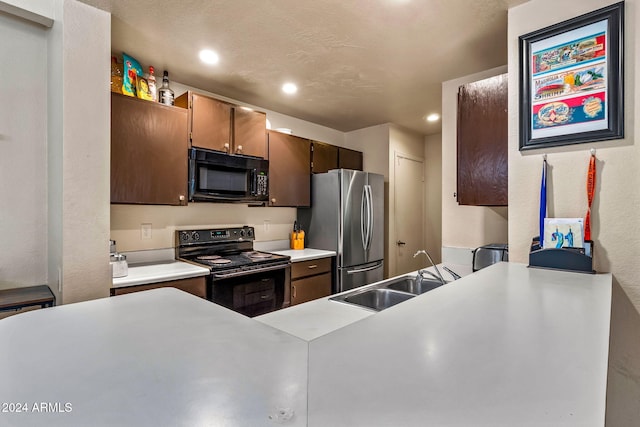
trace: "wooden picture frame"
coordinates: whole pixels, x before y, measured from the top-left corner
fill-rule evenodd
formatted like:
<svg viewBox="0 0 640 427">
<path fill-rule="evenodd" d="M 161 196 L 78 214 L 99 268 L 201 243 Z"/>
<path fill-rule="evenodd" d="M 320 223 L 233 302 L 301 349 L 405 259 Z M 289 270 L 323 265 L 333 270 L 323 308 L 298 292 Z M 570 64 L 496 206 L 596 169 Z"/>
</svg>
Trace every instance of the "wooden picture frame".
<svg viewBox="0 0 640 427">
<path fill-rule="evenodd" d="M 623 56 L 624 10 L 624 1 L 519 37 L 520 71 L 520 150 L 526 150 L 622 138 L 624 134 Z"/>
</svg>

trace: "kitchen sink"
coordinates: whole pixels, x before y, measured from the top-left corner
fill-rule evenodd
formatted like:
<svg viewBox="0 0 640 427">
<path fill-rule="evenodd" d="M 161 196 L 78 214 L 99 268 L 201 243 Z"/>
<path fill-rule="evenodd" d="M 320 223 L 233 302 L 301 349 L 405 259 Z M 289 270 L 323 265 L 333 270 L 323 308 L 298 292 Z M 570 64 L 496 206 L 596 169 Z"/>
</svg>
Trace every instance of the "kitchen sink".
<svg viewBox="0 0 640 427">
<path fill-rule="evenodd" d="M 424 279 L 421 281 L 416 281 L 415 277 L 407 276 L 389 279 L 373 285 L 329 298 L 330 300 L 353 305 L 363 308 L 376 311 L 380 311 L 432 290 L 443 285 L 440 281 L 428 279 Z"/>
<path fill-rule="evenodd" d="M 417 295 L 427 292 L 436 288 L 443 285 L 441 282 L 434 280 L 428 280 L 424 279 L 420 282 L 418 282 L 412 277 L 405 277 L 385 284 L 385 288 L 399 291 L 406 292 Z"/>
<path fill-rule="evenodd" d="M 369 289 L 357 291 L 335 297 L 329 298 L 332 300 L 355 305 L 377 311 L 380 311 L 407 300 L 414 297 L 415 295 L 390 289 L 378 288 Z"/>
</svg>

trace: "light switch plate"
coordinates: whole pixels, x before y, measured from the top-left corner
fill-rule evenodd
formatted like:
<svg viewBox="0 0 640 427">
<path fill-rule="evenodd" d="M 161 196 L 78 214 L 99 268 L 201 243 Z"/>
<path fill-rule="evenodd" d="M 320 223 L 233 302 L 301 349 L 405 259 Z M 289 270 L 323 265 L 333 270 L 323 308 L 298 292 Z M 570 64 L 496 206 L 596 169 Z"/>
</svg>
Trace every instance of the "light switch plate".
<svg viewBox="0 0 640 427">
<path fill-rule="evenodd" d="M 152 238 L 152 224 L 150 223 L 145 223 L 141 224 L 141 239 L 144 240 L 148 240 Z"/>
</svg>

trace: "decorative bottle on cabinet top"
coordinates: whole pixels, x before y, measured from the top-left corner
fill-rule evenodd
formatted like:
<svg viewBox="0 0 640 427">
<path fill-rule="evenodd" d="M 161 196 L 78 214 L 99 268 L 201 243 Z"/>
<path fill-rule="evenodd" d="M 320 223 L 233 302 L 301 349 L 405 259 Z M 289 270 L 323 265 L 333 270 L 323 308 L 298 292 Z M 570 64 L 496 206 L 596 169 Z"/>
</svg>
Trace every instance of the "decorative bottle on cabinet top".
<svg viewBox="0 0 640 427">
<path fill-rule="evenodd" d="M 156 79 L 154 73 L 154 68 L 151 66 L 149 66 L 149 74 L 147 79 L 148 81 L 149 92 L 150 92 L 152 99 L 153 102 L 157 101 L 157 94 Z"/>
<path fill-rule="evenodd" d="M 169 86 L 168 71 L 164 70 L 162 86 L 158 91 L 158 102 L 167 105 L 174 105 L 174 94 L 173 90 Z"/>
</svg>

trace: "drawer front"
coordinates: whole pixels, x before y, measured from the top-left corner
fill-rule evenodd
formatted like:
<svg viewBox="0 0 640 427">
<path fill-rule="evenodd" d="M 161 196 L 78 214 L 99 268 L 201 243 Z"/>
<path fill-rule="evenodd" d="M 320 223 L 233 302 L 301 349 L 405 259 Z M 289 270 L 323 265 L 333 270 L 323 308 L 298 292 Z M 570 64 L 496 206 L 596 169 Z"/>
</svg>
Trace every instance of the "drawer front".
<svg viewBox="0 0 640 427">
<path fill-rule="evenodd" d="M 298 278 L 306 277 L 310 276 L 324 273 L 331 272 L 331 259 L 330 257 L 324 258 L 307 261 L 296 262 L 292 263 L 291 272 L 291 279 L 294 280 Z"/>
<path fill-rule="evenodd" d="M 305 302 L 331 295 L 331 273 L 327 272 L 322 274 L 302 279 L 292 281 L 291 286 L 291 305 L 299 304 Z"/>
<path fill-rule="evenodd" d="M 136 285 L 127 287 L 111 288 L 111 296 L 113 296 L 136 292 L 165 287 L 173 287 L 203 298 L 206 298 L 206 276 L 201 277 L 191 278 L 141 285 Z"/>
</svg>

